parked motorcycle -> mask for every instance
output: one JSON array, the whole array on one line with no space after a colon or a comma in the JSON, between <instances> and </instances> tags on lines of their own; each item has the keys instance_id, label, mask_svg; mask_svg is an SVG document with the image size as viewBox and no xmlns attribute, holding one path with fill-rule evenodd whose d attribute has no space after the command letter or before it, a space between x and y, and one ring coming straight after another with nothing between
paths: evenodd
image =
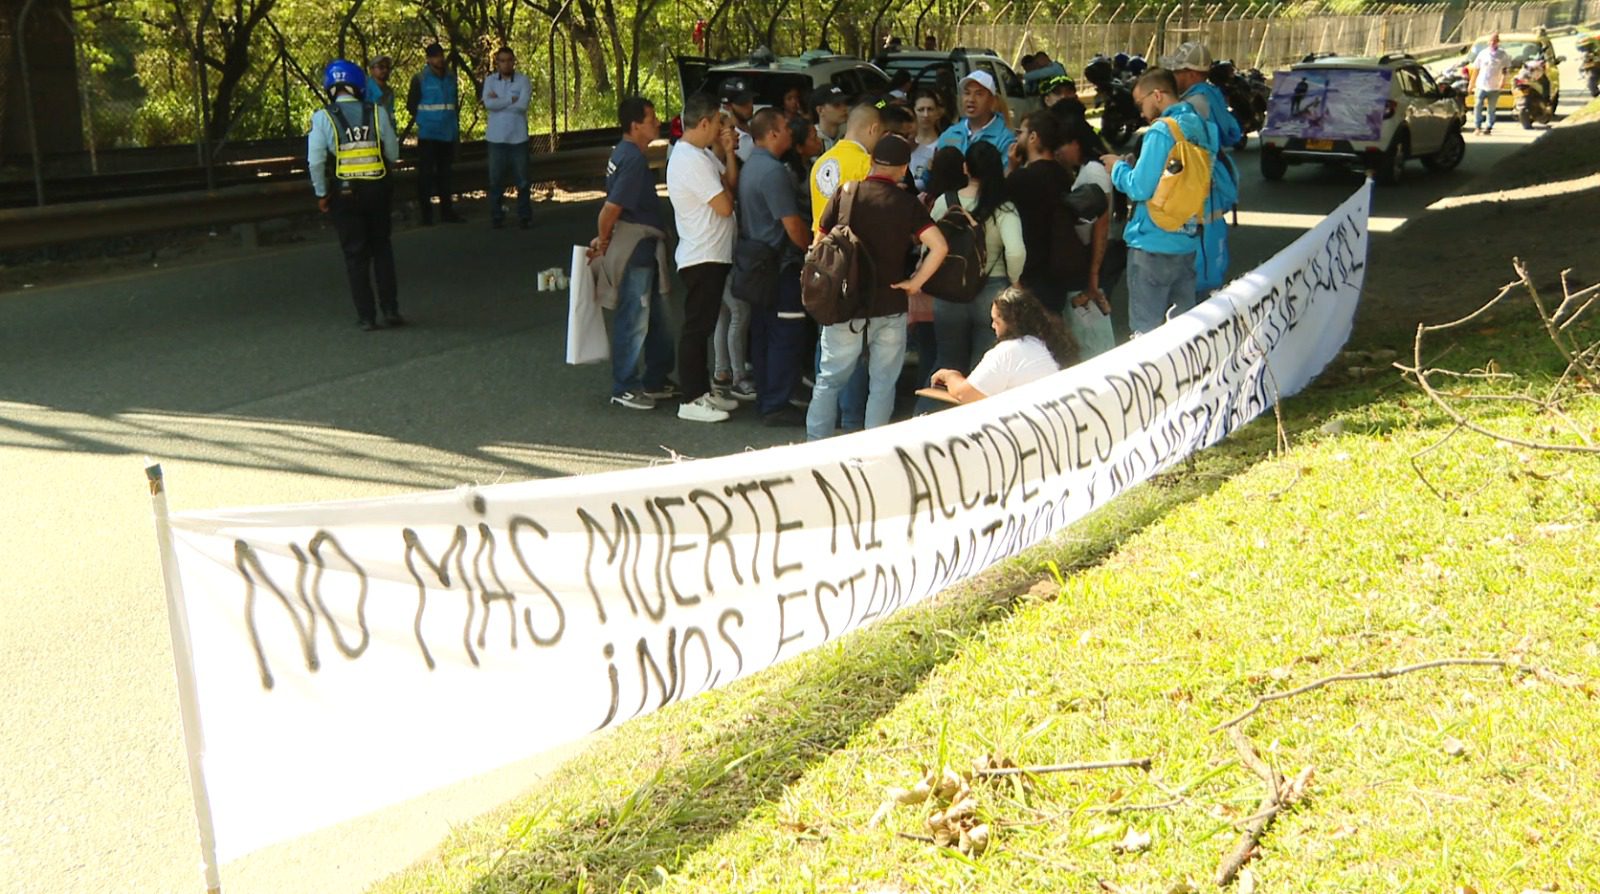
<instances>
[{"instance_id":1,"label":"parked motorcycle","mask_svg":"<svg viewBox=\"0 0 1600 894\"><path fill-rule=\"evenodd\" d=\"M1550 84L1542 57L1535 57L1525 63L1514 79L1515 100L1514 107L1523 128L1531 130L1535 123L1549 124L1554 118L1554 110L1550 101Z\"/></svg>"},{"instance_id":2,"label":"parked motorcycle","mask_svg":"<svg viewBox=\"0 0 1600 894\"><path fill-rule=\"evenodd\" d=\"M1103 56L1097 56L1084 68L1084 78L1096 88L1096 108L1101 109L1101 136L1111 145L1120 148L1137 132L1143 122L1130 86L1118 76L1112 60Z\"/></svg>"},{"instance_id":3,"label":"parked motorcycle","mask_svg":"<svg viewBox=\"0 0 1600 894\"><path fill-rule=\"evenodd\" d=\"M1231 60L1220 60L1214 64L1207 78L1222 91L1227 100L1229 109L1241 128L1241 139L1234 148L1242 150L1248 143L1249 133L1260 131L1265 126L1271 89L1260 70L1252 69L1241 75Z\"/></svg>"},{"instance_id":4,"label":"parked motorcycle","mask_svg":"<svg viewBox=\"0 0 1600 894\"><path fill-rule=\"evenodd\" d=\"M1578 47L1584 54L1581 65L1581 69L1592 97L1600 96L1600 37L1591 36L1579 42Z\"/></svg>"}]
</instances>

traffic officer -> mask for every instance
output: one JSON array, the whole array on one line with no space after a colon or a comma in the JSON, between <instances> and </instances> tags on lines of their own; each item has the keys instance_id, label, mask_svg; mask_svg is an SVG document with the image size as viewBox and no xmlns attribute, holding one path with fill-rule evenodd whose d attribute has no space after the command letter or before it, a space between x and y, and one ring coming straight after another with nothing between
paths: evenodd
<instances>
[{"instance_id":1,"label":"traffic officer","mask_svg":"<svg viewBox=\"0 0 1600 894\"><path fill-rule=\"evenodd\" d=\"M392 119L384 109L365 100L366 79L359 65L339 58L328 65L323 79L330 103L313 115L308 142L308 167L320 210L331 216L343 250L351 292L361 330L377 330L377 311L381 307L385 325L393 327L406 323L398 310L396 277L391 235L392 180L388 178L398 157L398 141ZM378 290L375 303L372 281Z\"/></svg>"},{"instance_id":2,"label":"traffic officer","mask_svg":"<svg viewBox=\"0 0 1600 894\"><path fill-rule=\"evenodd\" d=\"M411 79L406 105L417 127L418 147L417 180L421 222L425 225L433 224L432 197L439 195L441 219L452 223L465 222L454 210L450 174L459 133L458 81L455 72L447 67L444 50L437 41L425 48L426 66Z\"/></svg>"}]
</instances>

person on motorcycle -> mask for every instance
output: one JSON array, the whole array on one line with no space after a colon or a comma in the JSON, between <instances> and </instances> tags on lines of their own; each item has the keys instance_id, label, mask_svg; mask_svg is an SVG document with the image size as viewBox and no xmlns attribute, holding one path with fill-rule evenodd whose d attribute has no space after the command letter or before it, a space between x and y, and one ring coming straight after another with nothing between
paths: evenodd
<instances>
[{"instance_id":1,"label":"person on motorcycle","mask_svg":"<svg viewBox=\"0 0 1600 894\"><path fill-rule=\"evenodd\" d=\"M1196 255L1196 280L1197 296L1201 301L1225 283L1230 262L1227 215L1237 205L1239 190L1237 169L1231 157L1233 148L1239 144L1243 135L1220 89L1208 79L1214 62L1207 47L1199 42L1186 42L1162 63L1173 73L1183 101L1189 104L1206 124L1218 146L1218 164L1213 167L1210 197L1201 229L1200 245Z\"/></svg>"}]
</instances>

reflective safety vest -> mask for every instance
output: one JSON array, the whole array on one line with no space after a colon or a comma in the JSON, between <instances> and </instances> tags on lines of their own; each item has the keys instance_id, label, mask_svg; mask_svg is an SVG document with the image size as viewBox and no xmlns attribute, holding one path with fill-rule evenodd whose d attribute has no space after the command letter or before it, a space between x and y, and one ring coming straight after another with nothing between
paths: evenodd
<instances>
[{"instance_id":1,"label":"reflective safety vest","mask_svg":"<svg viewBox=\"0 0 1600 894\"><path fill-rule=\"evenodd\" d=\"M452 142L457 139L459 131L457 100L458 87L456 73L450 69L442 78L426 68L415 76L420 89L415 117L419 139Z\"/></svg>"},{"instance_id":2,"label":"reflective safety vest","mask_svg":"<svg viewBox=\"0 0 1600 894\"><path fill-rule=\"evenodd\" d=\"M387 170L383 157L374 106L369 103L361 103L362 116L358 125L352 125L341 106L354 104L334 102L326 108L335 132L335 178L341 181L379 180L386 176Z\"/></svg>"}]
</instances>

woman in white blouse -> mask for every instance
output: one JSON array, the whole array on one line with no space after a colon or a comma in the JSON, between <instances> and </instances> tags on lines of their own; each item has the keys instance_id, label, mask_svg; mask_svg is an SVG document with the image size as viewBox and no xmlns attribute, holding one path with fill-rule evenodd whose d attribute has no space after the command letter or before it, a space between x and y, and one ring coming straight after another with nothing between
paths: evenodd
<instances>
[{"instance_id":1,"label":"woman in white blouse","mask_svg":"<svg viewBox=\"0 0 1600 894\"><path fill-rule=\"evenodd\" d=\"M964 304L943 300L935 294L934 315L937 349L937 368L966 372L995 343L990 324L990 307L996 297L1020 278L1026 258L1021 219L1005 192L1004 160L993 144L981 142L971 145L966 154L967 186L955 193L957 201L983 229L989 266L986 283L973 301ZM950 194L937 196L930 212L936 221L950 208Z\"/></svg>"},{"instance_id":2,"label":"woman in white blouse","mask_svg":"<svg viewBox=\"0 0 1600 894\"><path fill-rule=\"evenodd\" d=\"M992 325L997 341L968 376L956 369L939 369L932 377L933 386L944 388L956 403L969 403L1035 381L1074 364L1077 360L1077 347L1061 322L1049 314L1032 294L1020 287L1010 287L995 298L991 306Z\"/></svg>"}]
</instances>

